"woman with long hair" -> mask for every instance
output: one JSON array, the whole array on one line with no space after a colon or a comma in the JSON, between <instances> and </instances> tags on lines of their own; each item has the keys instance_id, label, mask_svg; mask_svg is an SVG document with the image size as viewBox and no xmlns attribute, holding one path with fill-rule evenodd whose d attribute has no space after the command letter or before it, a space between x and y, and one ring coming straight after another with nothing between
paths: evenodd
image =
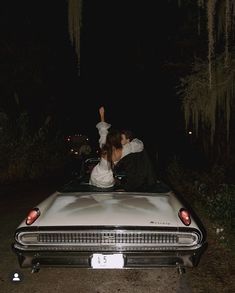
<instances>
[{"instance_id":1,"label":"woman with long hair","mask_svg":"<svg viewBox=\"0 0 235 293\"><path fill-rule=\"evenodd\" d=\"M101 154L100 162L95 166L91 173L90 180L90 184L99 187L105 188L112 187L115 183L113 172L114 165L123 157L131 153L139 152L143 151L144 147L143 142L136 138L131 137L131 132L127 130L120 131L113 129L109 130L112 125L105 121L104 114L105 112L104 107L100 107L99 110L100 118L100 122L96 126L100 135L99 142Z\"/></svg>"}]
</instances>

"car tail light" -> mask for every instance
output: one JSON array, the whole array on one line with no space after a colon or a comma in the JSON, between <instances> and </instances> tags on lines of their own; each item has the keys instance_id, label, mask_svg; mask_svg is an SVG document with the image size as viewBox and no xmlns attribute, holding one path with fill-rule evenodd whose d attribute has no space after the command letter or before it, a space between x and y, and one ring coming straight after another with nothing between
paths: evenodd
<instances>
[{"instance_id":1,"label":"car tail light","mask_svg":"<svg viewBox=\"0 0 235 293\"><path fill-rule=\"evenodd\" d=\"M181 208L178 215L179 215L179 217L184 224L184 225L189 226L191 223L191 219L190 214L185 208Z\"/></svg>"},{"instance_id":2,"label":"car tail light","mask_svg":"<svg viewBox=\"0 0 235 293\"><path fill-rule=\"evenodd\" d=\"M31 210L28 215L26 219L26 223L27 225L31 225L40 215L40 210L37 208L35 208Z\"/></svg>"}]
</instances>

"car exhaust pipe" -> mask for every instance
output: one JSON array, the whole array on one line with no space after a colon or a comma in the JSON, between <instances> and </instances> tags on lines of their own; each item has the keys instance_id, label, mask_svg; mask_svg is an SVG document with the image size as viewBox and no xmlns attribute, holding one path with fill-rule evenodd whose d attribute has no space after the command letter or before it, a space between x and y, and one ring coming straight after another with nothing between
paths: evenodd
<instances>
[{"instance_id":1,"label":"car exhaust pipe","mask_svg":"<svg viewBox=\"0 0 235 293\"><path fill-rule=\"evenodd\" d=\"M33 265L31 272L31 273L35 273L39 272L40 268L40 264L38 261L37 263Z\"/></svg>"},{"instance_id":2,"label":"car exhaust pipe","mask_svg":"<svg viewBox=\"0 0 235 293\"><path fill-rule=\"evenodd\" d=\"M184 267L180 266L177 268L179 275L182 275L186 273L186 271Z\"/></svg>"},{"instance_id":3,"label":"car exhaust pipe","mask_svg":"<svg viewBox=\"0 0 235 293\"><path fill-rule=\"evenodd\" d=\"M186 271L185 267L182 266L177 263L177 270L179 275L182 275L186 273Z\"/></svg>"}]
</instances>

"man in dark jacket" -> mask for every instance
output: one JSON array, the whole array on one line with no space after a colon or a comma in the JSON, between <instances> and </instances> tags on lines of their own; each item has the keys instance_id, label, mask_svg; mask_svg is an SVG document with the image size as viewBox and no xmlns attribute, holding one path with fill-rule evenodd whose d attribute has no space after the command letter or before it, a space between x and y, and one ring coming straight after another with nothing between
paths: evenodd
<instances>
[{"instance_id":1,"label":"man in dark jacket","mask_svg":"<svg viewBox=\"0 0 235 293\"><path fill-rule=\"evenodd\" d=\"M131 153L125 156L121 159L117 163L114 168L114 175L116 179L116 189L122 189L126 191L150 191L154 186L156 182L157 178L150 160L146 151L144 150L137 153ZM118 179L118 175L122 176L122 174L124 175L122 179Z\"/></svg>"}]
</instances>

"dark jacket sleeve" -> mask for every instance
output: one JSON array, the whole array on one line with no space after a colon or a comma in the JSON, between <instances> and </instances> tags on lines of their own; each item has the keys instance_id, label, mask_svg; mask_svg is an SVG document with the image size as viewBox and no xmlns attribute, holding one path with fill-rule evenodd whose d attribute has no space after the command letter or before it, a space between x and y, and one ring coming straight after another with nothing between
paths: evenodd
<instances>
[{"instance_id":1,"label":"dark jacket sleeve","mask_svg":"<svg viewBox=\"0 0 235 293\"><path fill-rule=\"evenodd\" d=\"M125 177L120 184L118 188L121 188L127 191L145 191L152 187L156 181L156 177L153 170L152 166L146 151L143 151L138 153L132 153L126 156L119 161L115 168L115 174L124 173Z\"/></svg>"}]
</instances>

